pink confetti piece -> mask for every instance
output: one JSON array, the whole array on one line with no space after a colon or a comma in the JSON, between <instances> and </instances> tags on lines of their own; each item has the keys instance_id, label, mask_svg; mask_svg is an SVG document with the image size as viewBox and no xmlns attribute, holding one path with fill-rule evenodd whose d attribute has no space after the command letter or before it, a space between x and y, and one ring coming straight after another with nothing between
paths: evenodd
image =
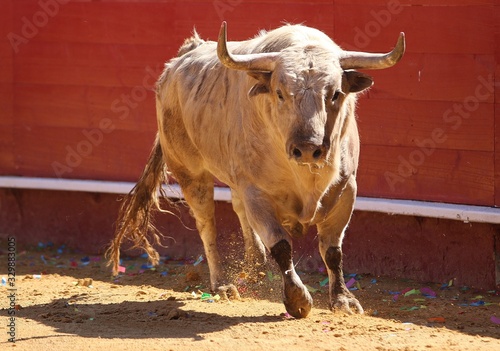
<instances>
[{"instance_id":1,"label":"pink confetti piece","mask_svg":"<svg viewBox=\"0 0 500 351\"><path fill-rule=\"evenodd\" d=\"M348 288L350 288L356 283L356 279L355 278L351 278L346 284L347 289Z\"/></svg>"},{"instance_id":2,"label":"pink confetti piece","mask_svg":"<svg viewBox=\"0 0 500 351\"><path fill-rule=\"evenodd\" d=\"M118 268L118 272L123 273L127 272L126 271L126 268L123 266L119 266Z\"/></svg>"},{"instance_id":3,"label":"pink confetti piece","mask_svg":"<svg viewBox=\"0 0 500 351\"><path fill-rule=\"evenodd\" d=\"M401 293L403 295L404 295L408 292L412 290L414 290L410 288L406 288L402 290Z\"/></svg>"},{"instance_id":4,"label":"pink confetti piece","mask_svg":"<svg viewBox=\"0 0 500 351\"><path fill-rule=\"evenodd\" d=\"M500 324L500 318L495 316L491 316L490 320L492 320L490 321L496 324Z\"/></svg>"}]
</instances>

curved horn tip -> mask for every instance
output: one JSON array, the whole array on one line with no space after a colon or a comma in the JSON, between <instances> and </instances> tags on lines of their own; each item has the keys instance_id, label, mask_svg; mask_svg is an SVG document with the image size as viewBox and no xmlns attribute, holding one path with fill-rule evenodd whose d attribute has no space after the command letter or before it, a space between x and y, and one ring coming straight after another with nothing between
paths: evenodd
<instances>
[{"instance_id":1,"label":"curved horn tip","mask_svg":"<svg viewBox=\"0 0 500 351\"><path fill-rule=\"evenodd\" d=\"M226 39L227 37L227 25L226 21L223 21L220 28L219 35L219 42L222 39Z\"/></svg>"},{"instance_id":2,"label":"curved horn tip","mask_svg":"<svg viewBox=\"0 0 500 351\"><path fill-rule=\"evenodd\" d=\"M223 21L220 28L217 45L217 54L219 59L222 63L226 65L232 61L231 58L229 51L228 53L227 44L227 33L226 28L227 24L226 21Z\"/></svg>"},{"instance_id":3,"label":"curved horn tip","mask_svg":"<svg viewBox=\"0 0 500 351\"><path fill-rule=\"evenodd\" d=\"M395 47L392 52L392 53L396 54L393 58L393 64L397 63L403 56L405 52L406 48L405 38L405 34L404 32L400 32L398 40Z\"/></svg>"},{"instance_id":4,"label":"curved horn tip","mask_svg":"<svg viewBox=\"0 0 500 351\"><path fill-rule=\"evenodd\" d=\"M402 45L404 49L406 45L405 44L405 34L404 32L400 32L397 45Z\"/></svg>"}]
</instances>

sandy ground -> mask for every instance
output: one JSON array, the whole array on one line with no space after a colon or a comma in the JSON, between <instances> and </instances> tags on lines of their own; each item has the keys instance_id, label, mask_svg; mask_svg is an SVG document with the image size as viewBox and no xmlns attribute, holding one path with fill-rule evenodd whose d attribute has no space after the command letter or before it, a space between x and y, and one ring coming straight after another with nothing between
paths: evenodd
<instances>
[{"instance_id":1,"label":"sandy ground","mask_svg":"<svg viewBox=\"0 0 500 351\"><path fill-rule=\"evenodd\" d=\"M281 284L276 267L270 265L261 269L261 274L254 280L239 271L236 264L232 265L234 281L243 297L240 301L219 299L202 293L208 293L208 271L205 260L195 266L196 260L175 261L166 259L155 269L148 268L146 259L141 257L122 261L126 271L117 278L112 278L101 256L88 256L83 253L75 253L63 248L47 247L17 253L14 309L9 309L12 291L5 280L0 288L2 295L2 311L0 319L0 350L7 350L192 350L493 350L500 351L500 297L498 291L478 291L471 288L419 282L381 277L353 275L346 277L365 310L365 315L348 315L339 311L332 312L327 307L328 297L324 273L301 273L301 277L311 290L316 305L307 319L296 320L287 315L281 301ZM7 253L5 249L0 255L0 276L7 280ZM9 313L15 313L15 343L9 342Z\"/></svg>"}]
</instances>

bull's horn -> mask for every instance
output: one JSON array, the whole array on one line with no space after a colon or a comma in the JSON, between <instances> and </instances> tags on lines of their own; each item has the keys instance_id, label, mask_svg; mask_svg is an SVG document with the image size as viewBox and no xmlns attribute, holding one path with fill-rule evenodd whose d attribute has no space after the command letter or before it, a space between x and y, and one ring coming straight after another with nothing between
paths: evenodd
<instances>
[{"instance_id":1,"label":"bull's horn","mask_svg":"<svg viewBox=\"0 0 500 351\"><path fill-rule=\"evenodd\" d=\"M395 47L391 52L385 54L360 52L348 51L344 51L340 59L340 64L343 69L381 69L388 68L396 64L402 57L405 51L405 36L403 32L401 32Z\"/></svg>"},{"instance_id":2,"label":"bull's horn","mask_svg":"<svg viewBox=\"0 0 500 351\"><path fill-rule=\"evenodd\" d=\"M264 53L240 55L228 53L227 44L227 33L226 24L225 20L222 24L219 34L217 48L218 57L222 64L228 68L246 71L253 71L272 72L274 69L277 56L278 58L278 53Z\"/></svg>"}]
</instances>

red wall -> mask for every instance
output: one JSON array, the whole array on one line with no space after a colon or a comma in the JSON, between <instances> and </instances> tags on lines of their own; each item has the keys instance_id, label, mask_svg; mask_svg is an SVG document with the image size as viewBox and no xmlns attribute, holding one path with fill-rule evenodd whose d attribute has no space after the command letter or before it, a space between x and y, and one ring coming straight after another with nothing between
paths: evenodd
<instances>
[{"instance_id":1,"label":"red wall","mask_svg":"<svg viewBox=\"0 0 500 351\"><path fill-rule=\"evenodd\" d=\"M500 0L338 0L294 1L210 0L201 1L133 0L2 0L0 7L0 175L10 175L135 181L144 167L156 130L154 95L151 88L165 61L174 56L179 46L195 27L204 39L215 39L222 20L229 21L229 40L242 40L255 35L259 29L271 29L286 21L318 27L347 49L385 51L392 48L400 31L406 32L407 51L402 61L392 69L368 72L375 78L375 86L360 99L358 111L362 147L359 177L360 195L500 206L500 89L483 82L500 76ZM457 283L489 288L497 284L500 232L498 226L445 220L355 212L344 245L346 271L393 275L432 281L446 281L456 277ZM14 234L23 246L49 241L89 252L102 252L111 238L118 207L116 195L32 190L0 189L0 238ZM160 229L168 236L175 236L176 243L167 242L169 253L183 257L200 255L203 248L196 232L186 230L175 217L159 216ZM217 203L217 219L222 237L235 236L239 224L229 204ZM307 237L296 242L295 249L301 252L299 266L320 261L313 238ZM191 223L186 209L182 216L184 223Z\"/></svg>"},{"instance_id":2,"label":"red wall","mask_svg":"<svg viewBox=\"0 0 500 351\"><path fill-rule=\"evenodd\" d=\"M271 29L286 21L318 27L346 48L370 51L386 51L392 48L400 31L406 32L407 52L403 60L393 69L368 72L375 77L375 86L360 99L358 112L362 146L359 177L360 195L500 206L500 150L500 122L500 89L485 86L483 82L500 77L498 62L500 57L500 1L496 0L381 0L279 1L223 0L191 1L131 1L3 0L0 15L0 169L0 175L12 175L135 181L142 170L154 137L156 126L152 85L165 61L174 56L178 47L195 27L203 38L215 39L222 20L228 20L230 40L241 40L255 35L260 28Z\"/></svg>"}]
</instances>

